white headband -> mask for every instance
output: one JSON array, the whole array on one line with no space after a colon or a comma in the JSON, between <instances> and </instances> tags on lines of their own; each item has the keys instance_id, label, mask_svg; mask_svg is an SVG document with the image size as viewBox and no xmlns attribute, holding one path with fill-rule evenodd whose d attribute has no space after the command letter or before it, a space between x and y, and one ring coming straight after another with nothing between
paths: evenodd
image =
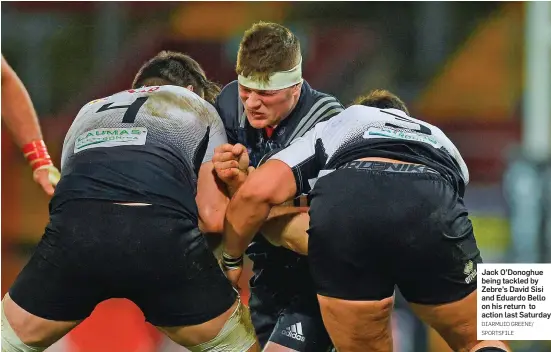
<instances>
[{"instance_id":1,"label":"white headband","mask_svg":"<svg viewBox=\"0 0 551 352\"><path fill-rule=\"evenodd\" d=\"M258 80L238 75L238 82L243 86L247 87L251 89L262 90L278 90L290 87L299 83L303 82L301 65L302 61L302 56L299 62L296 66L289 70L285 71L276 72L271 74L268 82L262 82Z\"/></svg>"}]
</instances>

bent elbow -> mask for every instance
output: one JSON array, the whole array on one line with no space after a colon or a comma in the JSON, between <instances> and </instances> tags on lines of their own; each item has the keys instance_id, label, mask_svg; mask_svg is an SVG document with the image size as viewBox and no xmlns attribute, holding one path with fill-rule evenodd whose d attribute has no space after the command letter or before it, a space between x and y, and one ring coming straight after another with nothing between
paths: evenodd
<instances>
[{"instance_id":1,"label":"bent elbow","mask_svg":"<svg viewBox=\"0 0 551 352\"><path fill-rule=\"evenodd\" d=\"M224 217L225 213L221 211L214 209L205 209L200 213L199 220L199 229L204 233L222 233L224 226Z\"/></svg>"},{"instance_id":2,"label":"bent elbow","mask_svg":"<svg viewBox=\"0 0 551 352\"><path fill-rule=\"evenodd\" d=\"M272 197L273 192L272 192L267 188L260 186L252 185L248 185L244 187L240 195L242 201L253 204L265 204L274 205Z\"/></svg>"}]
</instances>

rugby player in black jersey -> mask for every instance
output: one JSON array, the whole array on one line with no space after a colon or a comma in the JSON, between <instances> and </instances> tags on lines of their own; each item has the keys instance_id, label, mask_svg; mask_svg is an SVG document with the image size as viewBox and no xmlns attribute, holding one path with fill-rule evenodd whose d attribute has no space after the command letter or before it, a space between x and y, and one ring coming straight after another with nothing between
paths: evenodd
<instances>
[{"instance_id":1,"label":"rugby player in black jersey","mask_svg":"<svg viewBox=\"0 0 551 352\"><path fill-rule=\"evenodd\" d=\"M314 90L302 77L302 59L299 39L287 28L279 24L259 22L246 31L241 41L237 57L236 71L238 79L224 87L215 104L225 126L229 144L217 148L213 160L218 177L232 187L238 171L237 164L250 159L250 165L255 167L270 154L288 145L297 138L302 136L317 123L327 120L344 110L339 101L333 96ZM252 259L254 276L250 281L250 307L253 323L260 342L267 349L307 352L312 351L326 352L330 346L330 342L322 322L314 288L306 258L283 247L272 246L264 236L258 234L247 251L248 258ZM282 231L291 232L294 224L307 221L306 214L290 214L278 217L270 218L260 232L274 242ZM245 170L247 165L242 165L241 169Z\"/></svg>"}]
</instances>

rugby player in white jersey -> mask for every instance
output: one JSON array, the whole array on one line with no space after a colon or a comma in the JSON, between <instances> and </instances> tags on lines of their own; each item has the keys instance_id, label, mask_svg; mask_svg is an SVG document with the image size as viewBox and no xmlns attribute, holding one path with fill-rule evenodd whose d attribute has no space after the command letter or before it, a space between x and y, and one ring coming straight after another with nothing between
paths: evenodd
<instances>
[{"instance_id":1,"label":"rugby player in white jersey","mask_svg":"<svg viewBox=\"0 0 551 352\"><path fill-rule=\"evenodd\" d=\"M162 52L143 65L136 76L131 89L88 103L80 110L65 138L62 156L62 175L50 204L50 221L35 252L2 301L2 350L8 352L42 351L66 334L90 314L98 303L110 298L127 298L139 306L148 321L177 343L193 351L213 351L238 352L259 350L248 310L240 301L238 295L224 275L200 231L220 232L228 199L215 177L211 160L215 147L226 142L224 127L215 109L210 103L219 91L218 87L206 79L204 71L194 59L181 53Z\"/></svg>"},{"instance_id":2,"label":"rugby player in white jersey","mask_svg":"<svg viewBox=\"0 0 551 352\"><path fill-rule=\"evenodd\" d=\"M2 54L1 71L1 91L2 105L1 112L2 118L10 133L13 137L17 146L21 148L23 153L33 170L33 178L42 188L47 195L53 195L55 186L59 180L60 175L58 169L54 166L43 139L39 122L34 108L28 92L16 73L7 62Z\"/></svg>"},{"instance_id":3,"label":"rugby player in white jersey","mask_svg":"<svg viewBox=\"0 0 551 352\"><path fill-rule=\"evenodd\" d=\"M224 255L231 258L240 258L273 206L308 191L311 200L308 251L310 266L316 286L324 323L337 350L344 352L368 351L385 352L392 350L390 321L395 284L419 317L438 331L455 352L504 352L510 350L502 341L477 341L476 306L476 268L482 261L463 199L465 188L469 180L468 170L458 150L440 129L410 116L406 107L398 97L386 91L375 91L327 122L319 123L303 137L296 140L288 147L272 156L267 162L252 173L233 197L227 210L223 248ZM227 273L234 282L239 275L240 268L233 266Z\"/></svg>"}]
</instances>

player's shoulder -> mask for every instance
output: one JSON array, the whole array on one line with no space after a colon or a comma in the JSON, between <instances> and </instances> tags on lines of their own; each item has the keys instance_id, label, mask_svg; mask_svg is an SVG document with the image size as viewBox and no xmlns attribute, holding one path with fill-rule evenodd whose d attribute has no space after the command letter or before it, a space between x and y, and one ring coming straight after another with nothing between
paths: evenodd
<instances>
[{"instance_id":1,"label":"player's shoulder","mask_svg":"<svg viewBox=\"0 0 551 352\"><path fill-rule=\"evenodd\" d=\"M343 111L343 114L350 116L353 115L359 117L371 119L381 119L383 120L399 118L406 119L409 121L414 120L421 121L407 114L403 111L398 109L388 108L382 109L377 107L373 107L362 105L351 105Z\"/></svg>"},{"instance_id":2,"label":"player's shoulder","mask_svg":"<svg viewBox=\"0 0 551 352\"><path fill-rule=\"evenodd\" d=\"M238 92L238 81L234 80L223 87L220 92L218 98L227 99L231 98L230 97L234 98L237 96Z\"/></svg>"},{"instance_id":3,"label":"player's shoulder","mask_svg":"<svg viewBox=\"0 0 551 352\"><path fill-rule=\"evenodd\" d=\"M306 80L304 80L302 89L301 96L305 101L305 107L310 108L314 107L317 108L325 106L337 106L342 109L344 109L342 104L336 97L332 95L312 88Z\"/></svg>"},{"instance_id":4,"label":"player's shoulder","mask_svg":"<svg viewBox=\"0 0 551 352\"><path fill-rule=\"evenodd\" d=\"M116 96L120 96L124 99L134 96L139 97L147 97L153 99L160 100L168 104L174 104L178 105L178 102L187 101L196 101L200 103L204 101L200 96L186 88L180 86L168 85L161 86L151 86L128 90L118 93L112 97L116 100Z\"/></svg>"},{"instance_id":5,"label":"player's shoulder","mask_svg":"<svg viewBox=\"0 0 551 352\"><path fill-rule=\"evenodd\" d=\"M234 113L237 109L239 95L238 90L238 83L236 79L223 87L221 91L217 97L214 105L220 114L221 115L226 115Z\"/></svg>"},{"instance_id":6,"label":"player's shoulder","mask_svg":"<svg viewBox=\"0 0 551 352\"><path fill-rule=\"evenodd\" d=\"M228 127L234 126L238 124L239 116L239 100L238 83L236 79L223 87L221 91L214 102L214 106L225 126Z\"/></svg>"},{"instance_id":7,"label":"player's shoulder","mask_svg":"<svg viewBox=\"0 0 551 352\"><path fill-rule=\"evenodd\" d=\"M105 110L116 108L129 108L133 106L140 108L143 106L144 111L148 114L156 115L161 113L179 120L183 117L188 121L189 116L193 115L201 120L208 123L219 120L218 114L212 105L198 95L184 87L169 85L151 86L121 91L106 97L92 100L84 105L77 116L86 114L97 111L98 108Z\"/></svg>"},{"instance_id":8,"label":"player's shoulder","mask_svg":"<svg viewBox=\"0 0 551 352\"><path fill-rule=\"evenodd\" d=\"M187 89L183 87L170 85L165 85L163 86L150 86L120 91L108 96L94 99L85 104L84 107L100 103L104 104L108 102L127 101L133 97L147 97L151 96L160 97L167 96L187 97L191 99L201 99L200 97Z\"/></svg>"},{"instance_id":9,"label":"player's shoulder","mask_svg":"<svg viewBox=\"0 0 551 352\"><path fill-rule=\"evenodd\" d=\"M308 130L318 123L329 119L338 114L345 109L338 99L331 95L314 89L304 80L299 101L293 114L299 115L305 128L302 128L303 132Z\"/></svg>"}]
</instances>

